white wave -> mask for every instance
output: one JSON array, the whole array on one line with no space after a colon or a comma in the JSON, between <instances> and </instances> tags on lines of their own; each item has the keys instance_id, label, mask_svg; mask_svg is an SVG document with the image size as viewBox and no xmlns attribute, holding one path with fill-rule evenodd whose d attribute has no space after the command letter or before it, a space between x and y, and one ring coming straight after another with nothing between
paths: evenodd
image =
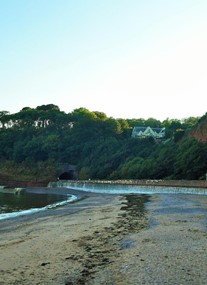
<instances>
[{"instance_id":1,"label":"white wave","mask_svg":"<svg viewBox=\"0 0 207 285\"><path fill-rule=\"evenodd\" d=\"M169 187L161 186L155 186L133 185L112 184L90 183L83 183L85 182L80 183L65 182L65 183L60 186L65 187L70 189L95 193L116 194L120 195L127 194L150 194L148 195L155 194L182 194L203 195L207 195L207 190L206 188L202 188L180 187L173 187L167 186ZM58 188L58 183L57 186Z\"/></svg>"},{"instance_id":2,"label":"white wave","mask_svg":"<svg viewBox=\"0 0 207 285\"><path fill-rule=\"evenodd\" d=\"M20 216L22 216L39 212L44 211L48 209L57 208L55 207L66 205L64 204L70 203L76 200L77 200L77 196L73 195L67 195L68 197L68 199L63 201L57 202L53 204L51 204L41 208L34 208L26 210L23 210L15 212L0 214L0 220L8 219L10 218L14 218Z\"/></svg>"}]
</instances>

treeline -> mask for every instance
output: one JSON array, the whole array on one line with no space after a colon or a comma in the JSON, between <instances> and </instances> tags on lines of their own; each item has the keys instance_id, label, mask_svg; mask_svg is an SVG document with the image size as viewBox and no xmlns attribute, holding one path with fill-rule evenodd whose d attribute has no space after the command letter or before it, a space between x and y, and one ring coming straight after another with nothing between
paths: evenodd
<instances>
[{"instance_id":1,"label":"treeline","mask_svg":"<svg viewBox=\"0 0 207 285\"><path fill-rule=\"evenodd\" d=\"M19 113L11 114L6 111L0 111L0 140L1 144L0 151L0 173L4 173L16 169L18 170L16 175L27 172L37 176L40 175L54 175L59 163L67 163L76 165L79 175L79 179L200 179L204 179L207 171L207 145L188 137L188 133L203 119L191 117L181 121L176 119L167 119L162 122L153 118L145 119L114 119L101 112L92 112L84 108L79 108L68 114L60 110L58 106L50 104L40 106L33 108L25 107ZM166 136L163 141L158 142L151 138L139 140L131 137L132 129L135 126L166 127Z\"/></svg>"}]
</instances>

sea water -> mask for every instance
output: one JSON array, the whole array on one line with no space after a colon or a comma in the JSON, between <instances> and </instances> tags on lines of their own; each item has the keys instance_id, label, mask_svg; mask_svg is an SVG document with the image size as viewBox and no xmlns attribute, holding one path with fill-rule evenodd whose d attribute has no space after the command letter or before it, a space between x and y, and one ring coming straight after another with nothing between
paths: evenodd
<instances>
[{"instance_id":1,"label":"sea water","mask_svg":"<svg viewBox=\"0 0 207 285\"><path fill-rule=\"evenodd\" d=\"M174 187L154 186L125 185L114 184L88 183L81 182L83 183L58 182L54 182L49 186L57 188L61 187L65 187L65 191L61 194L53 193L42 193L42 191L34 193L29 191L24 192L17 192L9 193L5 193L0 191L0 220L34 213L57 207L74 201L79 199L77 194L78 190L81 192L88 192L102 194L114 194L118 195L141 194L146 194L150 195L155 194L180 194L207 195L207 189L205 188ZM67 189L70 189L70 194L68 193ZM51 192L54 188L48 189Z\"/></svg>"},{"instance_id":2,"label":"sea water","mask_svg":"<svg viewBox=\"0 0 207 285\"><path fill-rule=\"evenodd\" d=\"M0 220L6 219L28 214L42 211L48 209L54 208L76 200L77 197L74 195L64 195L46 194L42 194L26 193L25 191L25 193L17 195L13 193L0 193Z\"/></svg>"}]
</instances>

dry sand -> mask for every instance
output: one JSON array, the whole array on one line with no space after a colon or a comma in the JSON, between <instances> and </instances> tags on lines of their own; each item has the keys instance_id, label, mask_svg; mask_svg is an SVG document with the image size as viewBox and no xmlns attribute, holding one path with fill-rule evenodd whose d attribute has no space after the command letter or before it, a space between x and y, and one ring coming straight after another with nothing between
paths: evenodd
<instances>
[{"instance_id":1,"label":"dry sand","mask_svg":"<svg viewBox=\"0 0 207 285\"><path fill-rule=\"evenodd\" d=\"M2 221L0 227L0 285L7 285L84 285L117 285L170 284L207 285L207 279L207 196L175 195L127 196L92 195L86 199L64 207L25 217Z\"/></svg>"}]
</instances>

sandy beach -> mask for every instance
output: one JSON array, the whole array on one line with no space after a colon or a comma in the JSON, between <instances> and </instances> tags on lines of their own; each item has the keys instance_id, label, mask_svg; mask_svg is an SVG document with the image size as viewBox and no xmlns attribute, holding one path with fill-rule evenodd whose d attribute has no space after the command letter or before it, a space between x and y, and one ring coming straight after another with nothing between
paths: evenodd
<instances>
[{"instance_id":1,"label":"sandy beach","mask_svg":"<svg viewBox=\"0 0 207 285\"><path fill-rule=\"evenodd\" d=\"M1 221L0 228L0 285L7 285L84 285L117 285L170 284L207 285L207 196L187 195L130 195L126 196L89 194L78 202L66 205L66 206L27 216Z\"/></svg>"}]
</instances>

